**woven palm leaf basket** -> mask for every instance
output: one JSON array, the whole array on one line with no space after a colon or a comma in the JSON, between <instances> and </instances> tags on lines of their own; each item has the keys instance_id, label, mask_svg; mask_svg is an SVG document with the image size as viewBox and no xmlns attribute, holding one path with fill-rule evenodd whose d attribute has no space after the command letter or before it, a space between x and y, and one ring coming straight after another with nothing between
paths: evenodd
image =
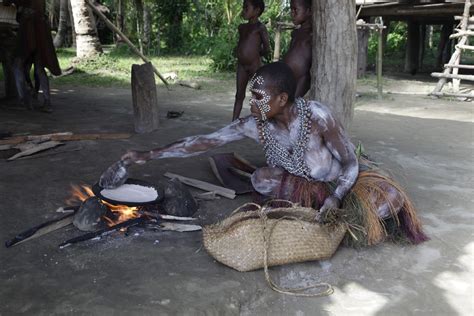
<instances>
[{"instance_id":1,"label":"woven palm leaf basket","mask_svg":"<svg viewBox=\"0 0 474 316\"><path fill-rule=\"evenodd\" d=\"M325 259L329 258L335 253L347 230L347 226L342 223L323 225L315 222L317 211L311 208L297 206L288 202L291 206L273 208L260 206L256 204L249 203L234 211L232 215L220 222L203 228L203 243L208 253L218 261L230 267L243 272L280 265L292 263ZM244 208L248 209L251 204L255 210L247 211L240 211Z\"/></svg>"}]
</instances>

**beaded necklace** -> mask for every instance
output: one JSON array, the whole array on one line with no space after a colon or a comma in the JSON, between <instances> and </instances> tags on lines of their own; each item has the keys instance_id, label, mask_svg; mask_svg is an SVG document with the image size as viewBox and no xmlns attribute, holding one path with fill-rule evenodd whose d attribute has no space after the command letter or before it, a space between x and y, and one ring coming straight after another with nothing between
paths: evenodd
<instances>
[{"instance_id":1,"label":"beaded necklace","mask_svg":"<svg viewBox=\"0 0 474 316\"><path fill-rule=\"evenodd\" d=\"M257 124L259 131L259 137L263 147L268 164L274 167L279 166L294 175L302 177L308 180L311 180L310 170L303 158L308 146L309 136L311 129L311 111L306 101L302 98L297 98L295 102L298 111L299 127L298 138L296 144L291 152L283 146L275 139L270 130L269 123L267 120L263 121L258 121Z\"/></svg>"}]
</instances>

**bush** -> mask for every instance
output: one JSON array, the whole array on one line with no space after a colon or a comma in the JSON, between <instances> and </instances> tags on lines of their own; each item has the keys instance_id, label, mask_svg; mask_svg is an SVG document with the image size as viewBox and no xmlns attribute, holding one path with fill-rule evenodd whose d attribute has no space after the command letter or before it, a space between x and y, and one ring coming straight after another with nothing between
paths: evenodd
<instances>
[{"instance_id":1,"label":"bush","mask_svg":"<svg viewBox=\"0 0 474 316\"><path fill-rule=\"evenodd\" d=\"M216 36L214 37L211 51L210 52L210 58L212 59L212 63L211 68L216 71L231 71L235 70L236 62L235 50L237 46L238 40L238 23L232 23L221 28Z\"/></svg>"}]
</instances>

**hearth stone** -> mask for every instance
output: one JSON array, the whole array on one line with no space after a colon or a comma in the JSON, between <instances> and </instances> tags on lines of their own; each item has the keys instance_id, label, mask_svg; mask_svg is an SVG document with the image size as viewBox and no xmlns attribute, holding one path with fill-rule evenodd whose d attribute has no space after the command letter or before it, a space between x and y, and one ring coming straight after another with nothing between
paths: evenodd
<instances>
[{"instance_id":1,"label":"hearth stone","mask_svg":"<svg viewBox=\"0 0 474 316\"><path fill-rule=\"evenodd\" d=\"M176 179L172 179L164 183L164 200L160 203L166 214L176 216L189 217L193 215L197 210L198 206L194 198L191 193L186 186Z\"/></svg>"},{"instance_id":2,"label":"hearth stone","mask_svg":"<svg viewBox=\"0 0 474 316\"><path fill-rule=\"evenodd\" d=\"M105 225L103 222L102 217L107 213L108 209L97 197L90 197L82 203L79 209L74 217L73 223L76 227L82 231L95 231L104 227Z\"/></svg>"}]
</instances>

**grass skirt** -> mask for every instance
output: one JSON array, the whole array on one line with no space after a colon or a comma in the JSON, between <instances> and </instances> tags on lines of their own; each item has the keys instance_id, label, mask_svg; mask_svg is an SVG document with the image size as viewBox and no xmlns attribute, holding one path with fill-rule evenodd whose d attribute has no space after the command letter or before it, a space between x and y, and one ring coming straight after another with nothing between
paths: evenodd
<instances>
[{"instance_id":1,"label":"grass skirt","mask_svg":"<svg viewBox=\"0 0 474 316\"><path fill-rule=\"evenodd\" d=\"M421 223L416 214L416 210L404 190L394 180L377 170L370 169L360 172L357 180L351 190L342 201L343 214L339 214L349 225L349 231L344 243L354 246L361 246L374 245L389 239L397 241L406 241L413 244L417 244L429 239L423 232ZM285 172L277 198L290 200L303 206L319 209L325 200L333 191L335 187L334 183L312 182ZM387 193L382 188L388 185L394 187L399 193L400 198L404 200L401 208L397 209L391 204ZM378 216L377 205L374 200L379 202L387 201L391 215L389 219L383 219Z\"/></svg>"}]
</instances>

